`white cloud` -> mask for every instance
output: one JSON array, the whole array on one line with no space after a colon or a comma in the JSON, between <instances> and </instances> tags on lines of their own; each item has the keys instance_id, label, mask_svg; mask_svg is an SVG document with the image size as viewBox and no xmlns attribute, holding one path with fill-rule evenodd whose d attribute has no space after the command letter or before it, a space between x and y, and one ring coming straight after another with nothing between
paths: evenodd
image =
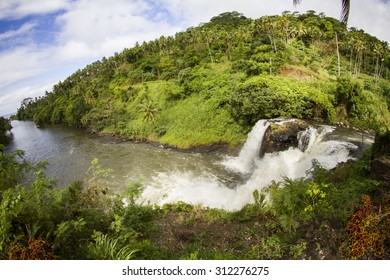
<instances>
[{"instance_id":1,"label":"white cloud","mask_svg":"<svg viewBox=\"0 0 390 280\"><path fill-rule=\"evenodd\" d=\"M390 33L388 29L390 26L390 3L386 4L377 0L373 0L369 1L365 0L356 0L351 3L351 9L350 13L349 26L353 26L363 30L367 33L377 37L381 40L386 41L390 43Z\"/></svg>"},{"instance_id":2,"label":"white cloud","mask_svg":"<svg viewBox=\"0 0 390 280\"><path fill-rule=\"evenodd\" d=\"M0 19L7 19L22 18L29 15L36 15L56 12L62 9L66 9L69 5L72 0L12 0L2 0L0 3Z\"/></svg>"},{"instance_id":3,"label":"white cloud","mask_svg":"<svg viewBox=\"0 0 390 280\"><path fill-rule=\"evenodd\" d=\"M4 40L8 39L25 34L30 31L34 29L37 25L37 23L33 22L27 22L18 29L16 30L10 30L6 32L2 33L0 33L0 40Z\"/></svg>"},{"instance_id":4,"label":"white cloud","mask_svg":"<svg viewBox=\"0 0 390 280\"><path fill-rule=\"evenodd\" d=\"M111 56L115 51L119 52L125 48L133 46L135 42L149 41L163 34L173 34L180 29L171 26L163 19L157 22L145 15L151 10L150 6L146 5L144 1L127 1L123 0L109 1L98 0L100 1L81 0L76 2L62 1L56 1L55 5L43 7L42 14L46 11L55 12L57 8L67 7L67 10L57 17L56 23L62 27L54 43L41 48L38 43L31 43L1 52L0 55L0 95L4 95L0 100L0 113L12 107L14 112L24 97L34 95L41 87L37 86L33 90L29 85L32 78L41 79L42 76L51 75L55 72L64 73L61 69L67 65L68 69L73 67L73 71L104 56ZM35 1L7 1L6 10L15 7L15 11L0 11L0 18L6 14L12 17L16 17L29 14L39 13L41 10L34 9L28 4ZM24 25L17 30L6 32L0 35L4 38L8 38L33 30L36 26L30 23ZM12 84L25 83L25 87L13 90ZM65 75L58 79L65 79ZM0 5L4 6L3 1Z\"/></svg>"},{"instance_id":5,"label":"white cloud","mask_svg":"<svg viewBox=\"0 0 390 280\"><path fill-rule=\"evenodd\" d=\"M209 21L212 17L224 12L235 11L242 13L246 16L252 18L258 18L264 15L269 15L280 14L286 10L293 10L294 6L292 0L267 0L247 1L243 0L239 1L235 0L199 0L195 1L191 0L165 0L157 1L154 2L163 3L162 5L166 7L174 17L180 19L182 25L187 27L192 26L196 26L200 23Z\"/></svg>"},{"instance_id":6,"label":"white cloud","mask_svg":"<svg viewBox=\"0 0 390 280\"><path fill-rule=\"evenodd\" d=\"M92 56L93 57L95 56L85 43L74 40L70 40L66 42L65 41L63 46L55 47L51 50L56 53L57 60L57 64L58 63L80 59L84 59Z\"/></svg>"},{"instance_id":7,"label":"white cloud","mask_svg":"<svg viewBox=\"0 0 390 280\"><path fill-rule=\"evenodd\" d=\"M161 33L168 33L173 34L178 29L171 26L163 20L157 22L145 16L152 8L141 1L133 1L117 0L112 2L102 0L96 1L82 0L72 4L71 9L57 18L57 23L62 26L62 31L58 38L59 42L64 42L65 44L70 41L82 44L89 48L92 53L99 55L96 50L100 50L100 54L109 55L116 51L120 51L126 47L131 47L136 41L149 40L160 36Z\"/></svg>"},{"instance_id":8,"label":"white cloud","mask_svg":"<svg viewBox=\"0 0 390 280\"><path fill-rule=\"evenodd\" d=\"M12 50L6 52L0 53L0 65L3 65L0 69L0 87L6 86L16 81L36 76L45 72L45 67L47 67L50 62L50 57L44 52L35 49L30 46L22 47Z\"/></svg>"},{"instance_id":9,"label":"white cloud","mask_svg":"<svg viewBox=\"0 0 390 280\"><path fill-rule=\"evenodd\" d=\"M41 96L47 91L51 90L54 84L55 83L51 82L43 85L30 85L26 86L22 85L14 88L5 95L0 97L0 116L16 112L15 104L20 105L22 100L27 97L32 97L32 98L36 97Z\"/></svg>"}]
</instances>

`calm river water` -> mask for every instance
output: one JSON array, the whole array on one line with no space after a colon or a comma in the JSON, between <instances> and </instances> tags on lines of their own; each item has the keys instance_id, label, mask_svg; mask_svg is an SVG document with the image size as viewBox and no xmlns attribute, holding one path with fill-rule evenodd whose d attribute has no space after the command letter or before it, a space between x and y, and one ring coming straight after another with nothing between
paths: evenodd
<instances>
[{"instance_id":1,"label":"calm river water","mask_svg":"<svg viewBox=\"0 0 390 280\"><path fill-rule=\"evenodd\" d=\"M151 178L161 173L174 171L183 172L190 172L201 175L205 173L213 174L223 180L232 176L219 163L222 156L214 154L205 154L187 153L153 146L149 144L117 141L109 137L102 137L87 133L83 130L59 125L49 125L38 129L32 121L12 121L12 127L13 141L6 148L6 153L17 149L24 150L26 159L34 163L46 159L49 163L46 172L48 176L57 178L57 186L62 187L76 180L82 180L93 159L98 158L103 167L113 169L112 177L110 181L112 189L120 191L130 183L140 179L146 183Z\"/></svg>"}]
</instances>

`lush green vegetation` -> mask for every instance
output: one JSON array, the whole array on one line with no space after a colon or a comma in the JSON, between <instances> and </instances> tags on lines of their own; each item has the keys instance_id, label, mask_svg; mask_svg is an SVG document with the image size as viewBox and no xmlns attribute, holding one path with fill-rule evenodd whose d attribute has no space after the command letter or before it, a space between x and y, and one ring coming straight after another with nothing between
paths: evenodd
<instances>
[{"instance_id":1,"label":"lush green vegetation","mask_svg":"<svg viewBox=\"0 0 390 280\"><path fill-rule=\"evenodd\" d=\"M2 145L8 144L8 143L10 139L9 131L13 128L12 127L9 120L3 117L0 117L0 152L2 149Z\"/></svg>"},{"instance_id":2,"label":"lush green vegetation","mask_svg":"<svg viewBox=\"0 0 390 280\"><path fill-rule=\"evenodd\" d=\"M32 119L39 125L58 123L84 127L94 132L112 134L130 139L155 141L184 148L215 143L234 145L243 141L247 132L259 118L290 117L317 119L331 123L340 122L374 129L378 132L375 147L356 163L347 163L330 172L313 162L312 178L293 180L286 178L252 194L255 202L236 212L230 212L181 203L158 206L134 203L143 188L139 183L131 184L123 195L108 195L105 190L108 185L105 179L109 172L94 160L84 180L61 188L53 188L53 181L45 176L43 163L33 165L23 159L23 152L19 151L9 154L0 153L0 257L6 259L315 259L390 259L389 241L390 219L389 178L378 176L374 161L379 158L384 162L389 159L390 99L390 58L388 45L357 29L348 30L337 20L310 12L302 15L289 13L252 20L234 12L213 17L210 22L177 34L173 37L161 37L88 65L58 84L42 98L24 100L17 114L18 119Z\"/></svg>"},{"instance_id":3,"label":"lush green vegetation","mask_svg":"<svg viewBox=\"0 0 390 280\"><path fill-rule=\"evenodd\" d=\"M54 86L53 90L37 100L25 99L17 114L18 119L32 119L39 125L47 123L63 123L73 126L79 126L103 134L112 134L129 139L156 141L181 148L216 143L235 145L243 140L247 132L258 118L283 117L315 118L330 123L340 122L383 131L390 129L390 116L388 108L390 103L390 54L388 44L354 28L348 29L337 20L311 11L303 14L285 12L282 16L268 16L253 20L245 17L237 12L225 13L212 18L209 22L169 37L162 36L154 41L146 42L89 65Z\"/></svg>"},{"instance_id":4,"label":"lush green vegetation","mask_svg":"<svg viewBox=\"0 0 390 280\"><path fill-rule=\"evenodd\" d=\"M330 172L313 162L312 178L308 180L301 179L293 180L285 178L283 182L271 184L268 188L254 191L254 203L246 205L241 211L231 212L182 203L168 204L161 207L146 204L141 205L134 202L142 190L142 185L136 182L129 186L123 195L109 195L104 191L108 185L105 179L111 170L104 170L97 160L93 161L84 181L75 182L65 188L53 188L53 180L44 175L44 162L34 165L24 161L22 151L11 154L0 153L1 175L0 188L0 256L4 259L303 259L386 259L390 257L389 239L390 221L389 192L386 183L370 179L371 169L371 156L369 152L357 163L350 163ZM383 149L379 146L376 151Z\"/></svg>"}]
</instances>

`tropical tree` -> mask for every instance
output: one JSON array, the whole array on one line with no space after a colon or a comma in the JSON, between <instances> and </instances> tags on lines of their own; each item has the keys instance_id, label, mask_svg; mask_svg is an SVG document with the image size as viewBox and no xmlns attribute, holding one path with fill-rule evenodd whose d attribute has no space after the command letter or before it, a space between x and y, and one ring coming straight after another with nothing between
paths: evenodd
<instances>
[{"instance_id":1,"label":"tropical tree","mask_svg":"<svg viewBox=\"0 0 390 280\"><path fill-rule=\"evenodd\" d=\"M12 127L9 120L3 117L0 117L0 145L2 144L7 144L9 140L8 131L10 131ZM1 145L0 147L0 151L2 150Z\"/></svg>"},{"instance_id":2,"label":"tropical tree","mask_svg":"<svg viewBox=\"0 0 390 280\"><path fill-rule=\"evenodd\" d=\"M159 109L156 104L149 100L145 101L147 102L142 103L139 105L140 111L141 112L143 113L143 120L148 122L152 122L155 118L156 115L159 111Z\"/></svg>"}]
</instances>

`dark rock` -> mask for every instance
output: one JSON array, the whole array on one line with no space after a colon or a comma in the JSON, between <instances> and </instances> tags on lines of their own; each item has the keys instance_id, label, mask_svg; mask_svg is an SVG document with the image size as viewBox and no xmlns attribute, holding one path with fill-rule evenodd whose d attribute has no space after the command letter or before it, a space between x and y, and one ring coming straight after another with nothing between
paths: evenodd
<instances>
[{"instance_id":1,"label":"dark rock","mask_svg":"<svg viewBox=\"0 0 390 280\"><path fill-rule=\"evenodd\" d=\"M372 148L371 171L370 177L375 180L382 182L384 187L386 188L386 192L390 192L390 135L390 131L385 132L387 133L377 134L375 138L375 142Z\"/></svg>"},{"instance_id":2,"label":"dark rock","mask_svg":"<svg viewBox=\"0 0 390 280\"><path fill-rule=\"evenodd\" d=\"M373 158L375 158L383 156L390 156L390 131L386 131L388 132L381 134L377 134L375 138L375 142L373 146Z\"/></svg>"},{"instance_id":3,"label":"dark rock","mask_svg":"<svg viewBox=\"0 0 390 280\"><path fill-rule=\"evenodd\" d=\"M390 187L390 156L384 156L376 158L375 157L372 161L371 168L371 178L378 181L382 181L386 186Z\"/></svg>"},{"instance_id":4,"label":"dark rock","mask_svg":"<svg viewBox=\"0 0 390 280\"><path fill-rule=\"evenodd\" d=\"M286 150L292 147L298 147L298 133L308 128L309 126L305 121L299 120L294 120L294 121L282 123L272 123L267 130L264 136L264 140L262 145L262 149L260 152L260 157L266 153L273 153Z\"/></svg>"}]
</instances>

